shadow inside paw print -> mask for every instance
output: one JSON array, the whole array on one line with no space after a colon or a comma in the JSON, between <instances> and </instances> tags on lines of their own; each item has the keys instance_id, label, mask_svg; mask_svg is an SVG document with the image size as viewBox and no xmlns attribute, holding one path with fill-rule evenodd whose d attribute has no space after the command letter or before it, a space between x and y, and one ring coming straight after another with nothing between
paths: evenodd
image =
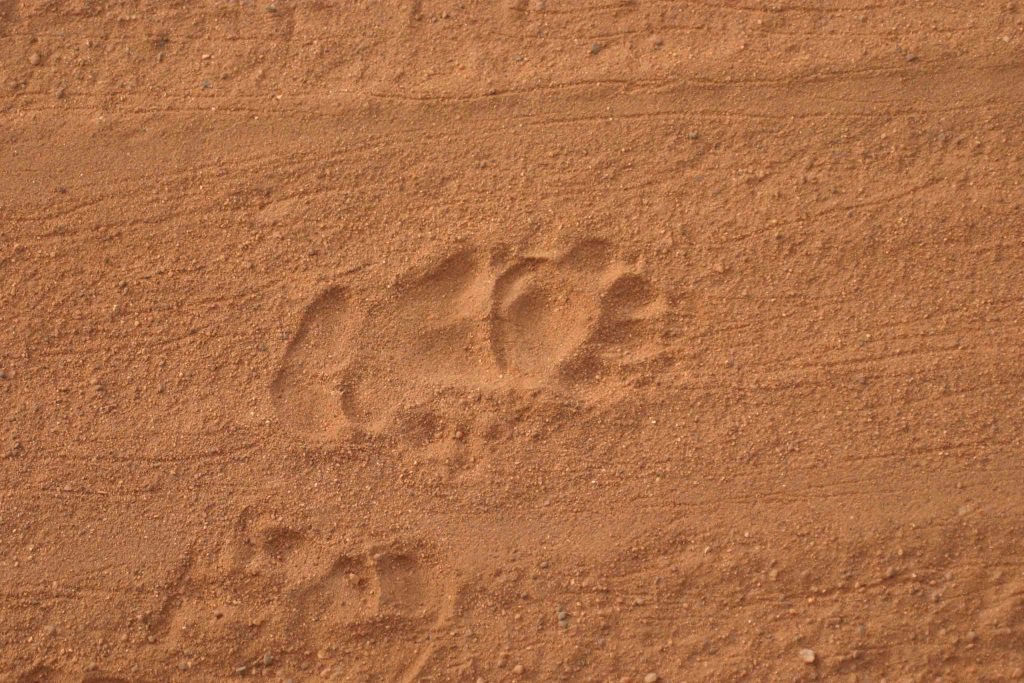
<instances>
[{"instance_id":1,"label":"shadow inside paw print","mask_svg":"<svg viewBox=\"0 0 1024 683\"><path fill-rule=\"evenodd\" d=\"M486 313L490 287L489 276L484 263L472 252L461 252L422 273L413 273L401 280L384 296L370 304L368 317L375 324L364 331L357 354L344 381L344 409L351 422L371 430L379 430L389 421L395 409L404 404L417 403L444 388L466 391L492 380L492 368L488 358L486 331L481 323Z\"/></svg>"},{"instance_id":2,"label":"shadow inside paw print","mask_svg":"<svg viewBox=\"0 0 1024 683\"><path fill-rule=\"evenodd\" d=\"M378 433L409 407L429 404L439 396L548 387L559 392L585 392L588 386L617 377L660 352L658 333L665 317L666 297L645 277L617 259L610 243L588 239L560 254L531 256L497 264L468 249L424 270L410 273L391 287L362 292L339 286L325 291L306 309L270 389L281 422L294 432L317 438L333 438L348 428Z\"/></svg>"},{"instance_id":3,"label":"shadow inside paw print","mask_svg":"<svg viewBox=\"0 0 1024 683\"><path fill-rule=\"evenodd\" d=\"M610 248L605 242L583 242L558 258L535 257L523 260L500 277L495 291L492 340L495 361L503 371L530 384L560 384L568 386L605 377L630 360L639 358L651 349L652 340L665 310L665 302L648 280L614 259Z\"/></svg>"},{"instance_id":4,"label":"shadow inside paw print","mask_svg":"<svg viewBox=\"0 0 1024 683\"><path fill-rule=\"evenodd\" d=\"M329 436L337 432L344 419L339 398L334 388L350 361L352 342L355 336L356 322L349 292L342 287L334 287L324 292L306 308L298 329L288 346L283 360L271 387L271 395L278 415L292 430L301 433Z\"/></svg>"}]
</instances>

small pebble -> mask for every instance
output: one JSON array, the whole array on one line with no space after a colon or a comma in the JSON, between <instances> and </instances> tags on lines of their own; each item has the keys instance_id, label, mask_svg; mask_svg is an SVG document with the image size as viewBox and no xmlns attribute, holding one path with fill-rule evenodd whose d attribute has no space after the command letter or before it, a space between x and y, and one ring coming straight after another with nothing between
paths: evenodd
<instances>
[{"instance_id":1,"label":"small pebble","mask_svg":"<svg viewBox=\"0 0 1024 683\"><path fill-rule=\"evenodd\" d=\"M809 665L814 663L816 660L816 654L813 650L805 648L801 648L798 653L800 658L804 663Z\"/></svg>"},{"instance_id":2,"label":"small pebble","mask_svg":"<svg viewBox=\"0 0 1024 683\"><path fill-rule=\"evenodd\" d=\"M525 672L525 668L522 664L518 664L513 667L513 673L517 675L521 675Z\"/></svg>"},{"instance_id":3,"label":"small pebble","mask_svg":"<svg viewBox=\"0 0 1024 683\"><path fill-rule=\"evenodd\" d=\"M268 667L272 665L274 661L274 657L271 653L267 653L262 657L262 662L264 667Z\"/></svg>"},{"instance_id":4,"label":"small pebble","mask_svg":"<svg viewBox=\"0 0 1024 683\"><path fill-rule=\"evenodd\" d=\"M652 672L645 675L644 679L644 683L657 683L659 680L659 674Z\"/></svg>"},{"instance_id":5,"label":"small pebble","mask_svg":"<svg viewBox=\"0 0 1024 683\"><path fill-rule=\"evenodd\" d=\"M596 55L603 50L604 46L602 43L593 43L590 48L590 55Z\"/></svg>"},{"instance_id":6,"label":"small pebble","mask_svg":"<svg viewBox=\"0 0 1024 683\"><path fill-rule=\"evenodd\" d=\"M32 52L29 57L29 62L32 66L36 66L40 65L42 61L42 55L38 52Z\"/></svg>"}]
</instances>

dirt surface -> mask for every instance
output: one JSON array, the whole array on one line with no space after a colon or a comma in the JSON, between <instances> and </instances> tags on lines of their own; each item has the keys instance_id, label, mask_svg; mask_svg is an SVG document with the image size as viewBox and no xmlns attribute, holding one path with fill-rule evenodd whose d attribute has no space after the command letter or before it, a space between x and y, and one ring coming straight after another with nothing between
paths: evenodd
<instances>
[{"instance_id":1,"label":"dirt surface","mask_svg":"<svg viewBox=\"0 0 1024 683\"><path fill-rule=\"evenodd\" d=\"M0 680L5 681L473 681L1000 680L1024 677L1024 12L1017 2L798 0L202 1L0 0Z\"/></svg>"}]
</instances>

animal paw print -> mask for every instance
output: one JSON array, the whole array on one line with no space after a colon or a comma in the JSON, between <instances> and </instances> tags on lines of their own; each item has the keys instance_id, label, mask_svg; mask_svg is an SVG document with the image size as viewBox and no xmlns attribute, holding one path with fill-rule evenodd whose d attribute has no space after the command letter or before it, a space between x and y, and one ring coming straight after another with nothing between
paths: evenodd
<instances>
[{"instance_id":1,"label":"animal paw print","mask_svg":"<svg viewBox=\"0 0 1024 683\"><path fill-rule=\"evenodd\" d=\"M446 594L438 577L416 552L401 550L386 550L369 554L344 555L336 559L327 571L301 584L292 591L292 602L296 606L291 629L297 642L305 642L321 651L325 660L332 659L331 647L347 634L352 638L373 640L373 651L365 657L344 656L334 665L348 677L363 680L415 680L434 654L435 632L444 627L452 617L453 605L451 597ZM416 642L428 643L422 647L409 647Z\"/></svg>"},{"instance_id":2,"label":"animal paw print","mask_svg":"<svg viewBox=\"0 0 1024 683\"><path fill-rule=\"evenodd\" d=\"M266 671L265 652L278 653L272 667L281 674L296 673L314 663L318 670L328 669L345 680L415 680L434 655L434 635L453 618L454 600L447 574L431 546L415 539L398 541L385 546L337 551L338 542L287 525L268 515L246 510L240 515L235 533L217 553L192 557L169 588L165 605L147 620L147 632L165 653L188 652L216 663L213 653L225 642L238 643L232 668L242 663L256 671Z\"/></svg>"},{"instance_id":3,"label":"animal paw print","mask_svg":"<svg viewBox=\"0 0 1024 683\"><path fill-rule=\"evenodd\" d=\"M399 415L447 396L543 388L583 396L590 386L628 376L630 372L661 353L660 332L666 320L666 297L644 276L617 259L610 243L588 239L560 254L529 256L510 262L500 258L487 259L473 250L459 252L430 268L408 274L390 287L360 291L344 287L329 288L307 307L271 387L272 400L283 423L292 431L314 438L334 438L348 428L380 433Z\"/></svg>"},{"instance_id":4,"label":"animal paw print","mask_svg":"<svg viewBox=\"0 0 1024 683\"><path fill-rule=\"evenodd\" d=\"M338 557L326 572L301 586L295 591L299 627L322 633L327 640L340 628L350 628L355 624L381 621L433 623L439 614L439 587L421 561L412 553L397 551L386 551L367 555L345 556Z\"/></svg>"}]
</instances>

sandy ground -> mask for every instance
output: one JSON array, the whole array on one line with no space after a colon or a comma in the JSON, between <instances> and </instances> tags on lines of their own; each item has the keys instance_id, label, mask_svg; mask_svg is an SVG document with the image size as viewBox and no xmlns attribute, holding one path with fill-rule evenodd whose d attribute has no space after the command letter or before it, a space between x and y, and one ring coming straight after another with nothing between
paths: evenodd
<instances>
[{"instance_id":1,"label":"sandy ground","mask_svg":"<svg viewBox=\"0 0 1024 683\"><path fill-rule=\"evenodd\" d=\"M1024 677L1024 10L1015 2L799 0L202 1L0 0L0 681L461 681L1004 680Z\"/></svg>"}]
</instances>

